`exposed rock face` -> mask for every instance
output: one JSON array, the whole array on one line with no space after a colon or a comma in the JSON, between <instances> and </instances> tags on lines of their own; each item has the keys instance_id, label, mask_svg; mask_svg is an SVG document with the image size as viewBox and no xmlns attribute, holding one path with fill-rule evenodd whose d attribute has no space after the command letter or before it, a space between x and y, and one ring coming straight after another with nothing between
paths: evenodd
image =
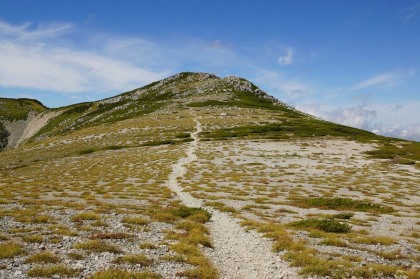
<instances>
[{"instance_id":1,"label":"exposed rock face","mask_svg":"<svg viewBox=\"0 0 420 279\"><path fill-rule=\"evenodd\" d=\"M0 151L4 149L5 149L8 144L8 137L10 134L5 128L3 124L0 121Z\"/></svg>"},{"instance_id":2,"label":"exposed rock face","mask_svg":"<svg viewBox=\"0 0 420 279\"><path fill-rule=\"evenodd\" d=\"M46 125L51 118L58 114L54 112L50 112L38 114L34 112L30 112L28 115L26 120L8 121L4 121L3 124L8 134L6 143L5 147L8 149L16 147L23 143L36 134L42 127Z\"/></svg>"}]
</instances>

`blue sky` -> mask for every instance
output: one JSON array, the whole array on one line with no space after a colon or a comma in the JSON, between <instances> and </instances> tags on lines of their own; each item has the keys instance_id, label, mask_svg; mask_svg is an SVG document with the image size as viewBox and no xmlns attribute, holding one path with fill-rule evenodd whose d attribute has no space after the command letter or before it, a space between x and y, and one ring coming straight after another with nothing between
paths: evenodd
<instances>
[{"instance_id":1,"label":"blue sky","mask_svg":"<svg viewBox=\"0 0 420 279\"><path fill-rule=\"evenodd\" d=\"M269 0L215 1L181 0L154 1L58 0L0 1L0 96L15 98L23 97L36 98L51 107L68 105L73 103L100 99L118 94L182 71L210 72L219 76L236 75L248 79L270 94L300 109L325 119L391 136L420 140L420 0L404 0L280 1Z\"/></svg>"}]
</instances>

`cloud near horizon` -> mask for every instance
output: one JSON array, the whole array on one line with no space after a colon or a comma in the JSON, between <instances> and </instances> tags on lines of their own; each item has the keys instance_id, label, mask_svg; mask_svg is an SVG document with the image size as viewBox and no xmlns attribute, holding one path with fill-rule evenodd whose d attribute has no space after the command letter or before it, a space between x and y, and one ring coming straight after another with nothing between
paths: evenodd
<instances>
[{"instance_id":1,"label":"cloud near horizon","mask_svg":"<svg viewBox=\"0 0 420 279\"><path fill-rule=\"evenodd\" d=\"M408 139L420 142L420 124L415 123L411 123L407 119L415 120L411 118L417 113L416 108L420 106L420 102L412 102L409 104L405 103L395 104L370 105L366 104L362 104L335 108L326 106L319 103L308 103L296 106L297 109L325 120L370 131L376 134L392 137ZM389 123L383 123L377 118L386 114L389 119ZM396 123L409 123L404 125Z\"/></svg>"}]
</instances>

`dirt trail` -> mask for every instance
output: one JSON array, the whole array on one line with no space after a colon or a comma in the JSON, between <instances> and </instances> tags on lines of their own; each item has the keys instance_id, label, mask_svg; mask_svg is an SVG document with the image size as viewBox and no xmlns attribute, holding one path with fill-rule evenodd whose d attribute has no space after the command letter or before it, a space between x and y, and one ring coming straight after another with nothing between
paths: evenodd
<instances>
[{"instance_id":1,"label":"dirt trail","mask_svg":"<svg viewBox=\"0 0 420 279\"><path fill-rule=\"evenodd\" d=\"M261 238L261 235L253 231L246 231L238 224L238 220L229 216L227 213L220 212L209 207L205 207L212 213L212 221L208 223L213 241L214 249L205 250L207 255L219 270L222 278L243 279L299 278L296 273L296 270L288 266L287 262L281 260L279 256L271 252L272 243L267 239ZM188 192L183 192L182 188L179 184L177 178L182 178L187 171L187 165L198 158L195 153L198 145L198 135L202 130L200 121L196 120L196 131L190 135L194 140L190 144L187 150L187 156L180 159L177 163L173 165L173 170L168 178L168 187L177 194L186 206L195 207L203 207L203 201L192 197Z\"/></svg>"}]
</instances>

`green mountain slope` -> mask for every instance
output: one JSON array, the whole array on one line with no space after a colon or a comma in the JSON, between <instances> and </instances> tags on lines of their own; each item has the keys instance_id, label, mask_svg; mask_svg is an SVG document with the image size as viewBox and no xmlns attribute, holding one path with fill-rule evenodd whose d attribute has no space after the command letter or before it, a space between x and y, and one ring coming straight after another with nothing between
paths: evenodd
<instances>
[{"instance_id":1,"label":"green mountain slope","mask_svg":"<svg viewBox=\"0 0 420 279\"><path fill-rule=\"evenodd\" d=\"M362 130L320 120L298 111L268 95L250 82L242 78L232 77L220 78L214 75L205 73L190 73L186 71L137 89L106 99L94 102L82 103L60 108L48 109L36 100L22 99L0 99L0 120L4 121L25 120L29 112L38 113L54 113L53 117L29 139L29 142L36 142L44 139L75 132L90 127L113 124L125 120L138 118L155 112L164 113L175 113L181 111L215 109L228 110L235 108L246 110L253 114L257 110L256 116L263 111L271 115L269 121L255 121L242 124L228 125L216 127L202 133L203 139L223 139L235 137L244 137L282 139L305 137L341 137L361 141L377 141L390 144L395 147L392 143L395 139L390 139ZM418 159L418 144L405 142L403 146L410 145L410 152L401 152L397 150L391 154L384 152L372 152L374 156L393 159L403 157L413 160ZM0 121L0 141L3 146L7 145L7 138L11 131L7 131ZM174 139L164 139L170 141Z\"/></svg>"},{"instance_id":2,"label":"green mountain slope","mask_svg":"<svg viewBox=\"0 0 420 279\"><path fill-rule=\"evenodd\" d=\"M10 121L26 119L30 112L38 112L36 113L42 112L48 109L42 103L37 100L29 99L20 99L0 98L0 121L4 121L6 120Z\"/></svg>"},{"instance_id":3,"label":"green mountain slope","mask_svg":"<svg viewBox=\"0 0 420 279\"><path fill-rule=\"evenodd\" d=\"M95 102L82 103L50 110L58 112L57 116L51 119L48 124L39 131L33 138L34 139L61 134L78 130L86 127L109 123L114 123L121 120L135 118L159 110L181 110L190 107L235 107L265 109L284 113L284 117L293 119L308 118L307 116L276 100L259 89L253 84L243 79L232 77L222 79L210 74L196 73L181 73L168 78L114 97ZM3 104L0 116L4 119L11 120L24 119L29 111L41 112L47 109L35 100L14 100L6 99L7 103Z\"/></svg>"}]
</instances>

